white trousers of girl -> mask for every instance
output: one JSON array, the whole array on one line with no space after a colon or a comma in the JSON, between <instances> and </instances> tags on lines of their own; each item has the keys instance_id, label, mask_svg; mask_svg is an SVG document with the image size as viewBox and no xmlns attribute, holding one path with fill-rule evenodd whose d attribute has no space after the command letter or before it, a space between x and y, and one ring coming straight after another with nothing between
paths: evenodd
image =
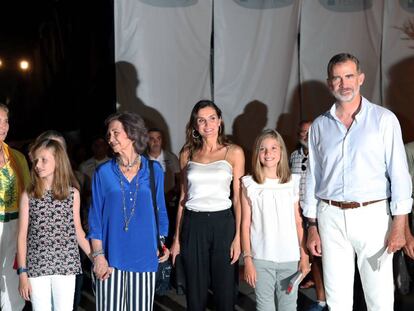
<instances>
[{"instance_id":1,"label":"white trousers of girl","mask_svg":"<svg viewBox=\"0 0 414 311\"><path fill-rule=\"evenodd\" d=\"M353 292L355 261L355 254L357 257L357 264L360 274L363 289L368 311L389 311L394 309L394 292L392 262L392 253L379 267L378 260L386 248L386 242L391 224L388 202L384 200L370 205L344 210L321 201L318 208L318 225L322 246L323 275L327 301L330 310L337 311L353 311Z\"/></svg>"},{"instance_id":2,"label":"white trousers of girl","mask_svg":"<svg viewBox=\"0 0 414 311\"><path fill-rule=\"evenodd\" d=\"M73 311L73 305L76 280L76 275L52 275L50 276L45 276L29 278L29 280L32 290L30 298L33 311L47 311L51 310L56 311Z\"/></svg>"}]
</instances>

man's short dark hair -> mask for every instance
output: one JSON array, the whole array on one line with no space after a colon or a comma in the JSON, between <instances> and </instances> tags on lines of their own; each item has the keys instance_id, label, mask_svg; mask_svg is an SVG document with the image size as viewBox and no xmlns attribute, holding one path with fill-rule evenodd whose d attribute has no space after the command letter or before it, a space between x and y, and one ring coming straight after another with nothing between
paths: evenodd
<instances>
[{"instance_id":1,"label":"man's short dark hair","mask_svg":"<svg viewBox=\"0 0 414 311\"><path fill-rule=\"evenodd\" d=\"M154 127L153 128L149 128L148 131L148 133L153 132L157 132L161 134L162 137L163 135L163 131L162 133L161 129Z\"/></svg>"},{"instance_id":2,"label":"man's short dark hair","mask_svg":"<svg viewBox=\"0 0 414 311\"><path fill-rule=\"evenodd\" d=\"M330 60L327 67L327 71L328 79L329 77L330 79L333 66L339 63L343 63L347 61L351 61L355 63L356 65L357 71L359 74L360 70L360 65L359 61L354 55L347 53L341 53L333 56Z\"/></svg>"}]
</instances>

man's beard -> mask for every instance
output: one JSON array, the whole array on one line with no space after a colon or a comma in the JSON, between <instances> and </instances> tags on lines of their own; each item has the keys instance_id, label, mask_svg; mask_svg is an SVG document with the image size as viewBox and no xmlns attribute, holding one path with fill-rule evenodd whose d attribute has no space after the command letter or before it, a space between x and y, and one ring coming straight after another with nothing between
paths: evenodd
<instances>
[{"instance_id":1,"label":"man's beard","mask_svg":"<svg viewBox=\"0 0 414 311\"><path fill-rule=\"evenodd\" d=\"M347 88L343 90L348 90L351 92L347 95L341 95L341 90L331 92L334 97L340 102L351 102L356 96L360 89L359 84L356 89L351 88Z\"/></svg>"}]
</instances>

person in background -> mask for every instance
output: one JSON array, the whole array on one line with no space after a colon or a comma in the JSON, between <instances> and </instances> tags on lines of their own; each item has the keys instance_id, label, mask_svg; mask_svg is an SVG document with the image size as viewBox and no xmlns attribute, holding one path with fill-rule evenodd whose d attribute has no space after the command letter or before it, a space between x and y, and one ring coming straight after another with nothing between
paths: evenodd
<instances>
[{"instance_id":1,"label":"person in background","mask_svg":"<svg viewBox=\"0 0 414 311\"><path fill-rule=\"evenodd\" d=\"M89 180L92 180L95 171L98 165L99 165L111 159L108 156L109 147L105 139L101 137L93 139L91 147L92 153L92 157L80 163L79 167L79 171L88 176Z\"/></svg>"},{"instance_id":2,"label":"person in background","mask_svg":"<svg viewBox=\"0 0 414 311\"><path fill-rule=\"evenodd\" d=\"M169 224L169 233L166 241L167 246L171 246L175 229L176 219L180 189L180 170L179 161L176 155L168 151L163 149L163 134L159 128L150 128L148 131L149 138L146 153L149 159L157 161L161 164L164 172L164 190L166 201ZM182 265L181 259L178 255L174 268L175 284L177 294L183 295L185 290L185 277Z\"/></svg>"},{"instance_id":3,"label":"person in background","mask_svg":"<svg viewBox=\"0 0 414 311\"><path fill-rule=\"evenodd\" d=\"M176 155L168 151L163 149L163 135L160 129L152 128L148 130L149 142L148 140L147 154L150 159L158 161L161 165L163 169L165 178L164 181L164 189L166 196L166 203L178 201L175 199L179 194L179 187L180 183L179 179L180 173L179 161Z\"/></svg>"},{"instance_id":4,"label":"person in background","mask_svg":"<svg viewBox=\"0 0 414 311\"><path fill-rule=\"evenodd\" d=\"M413 206L410 217L409 216L407 220L406 233L406 244L404 247L404 253L408 256L414 261L414 238L413 234L414 230L414 206ZM405 145L405 149L407 158L408 165L410 176L411 176L412 184L414 184L414 142L410 142ZM412 260L410 263L410 267L414 267L414 263ZM414 198L414 189L412 189L412 198ZM410 220L411 217L411 222Z\"/></svg>"},{"instance_id":5,"label":"person in background","mask_svg":"<svg viewBox=\"0 0 414 311\"><path fill-rule=\"evenodd\" d=\"M85 177L85 181L83 189L82 198L83 199L81 211L81 219L84 227L88 232L88 221L87 223L89 207L91 202L91 186L93 175L97 167L111 159L108 155L109 150L109 146L105 139L101 137L97 137L92 141L91 150L93 155L88 159L84 161L79 164L78 171Z\"/></svg>"},{"instance_id":6,"label":"person in background","mask_svg":"<svg viewBox=\"0 0 414 311\"><path fill-rule=\"evenodd\" d=\"M312 123L310 120L303 120L299 123L298 140L298 146L292 153L290 157L290 165L292 174L298 174L301 176L300 181L300 206L302 206L304 198L306 181L306 174L308 162L308 133ZM326 299L322 274L322 263L320 257L315 257L310 254L310 259L312 263L310 278L304 278L304 284L299 287L306 289L315 286L317 301L311 304L307 310L308 311L321 311L326 309Z\"/></svg>"},{"instance_id":7,"label":"person in background","mask_svg":"<svg viewBox=\"0 0 414 311\"><path fill-rule=\"evenodd\" d=\"M116 157L98 166L93 177L92 186L92 201L89 213L89 232L88 236L92 244L93 270L96 277L95 287L96 299L96 310L127 310L151 311L153 307L155 283L155 275L158 268L158 262L167 260L169 256L168 248L158 259L157 252L158 231L154 212L150 182L150 175L149 160L142 155L147 145L148 135L143 119L139 115L129 112L120 112L109 116L105 122L107 129L107 140ZM154 160L154 173L159 220L159 234L164 238L168 232L168 219L165 205L163 180L164 176L161 165Z\"/></svg>"},{"instance_id":8,"label":"person in background","mask_svg":"<svg viewBox=\"0 0 414 311\"><path fill-rule=\"evenodd\" d=\"M16 150L9 147L5 142L9 129L9 110L7 106L0 103L0 309L3 311L21 311L24 307L25 303L19 294L18 289L19 278L14 267L16 255L16 239L18 228L19 207L21 194L30 183L30 176L27 162L23 154Z\"/></svg>"},{"instance_id":9,"label":"person in background","mask_svg":"<svg viewBox=\"0 0 414 311\"><path fill-rule=\"evenodd\" d=\"M69 159L61 142L54 139L42 139L35 142L30 151L30 156L33 162L31 171L32 179L31 186L22 195L20 208L18 241L17 245L18 251L17 259L19 267L17 271L19 275L19 292L23 299L31 301L33 310L72 310L75 290L76 275L82 273L78 244L86 254L90 255L90 246L86 238L80 222L80 202L79 185L72 171Z\"/></svg>"},{"instance_id":10,"label":"person in background","mask_svg":"<svg viewBox=\"0 0 414 311\"><path fill-rule=\"evenodd\" d=\"M290 281L297 273L301 273L303 278L310 272L309 258L305 244L303 225L299 204L299 186L301 176L290 172L285 144L280 134L273 130L264 130L256 139L253 151L252 164L253 174L242 177L242 232L241 236L244 262L245 266L245 281L255 289L257 310L275 310L292 311L297 311L297 285L288 290Z\"/></svg>"},{"instance_id":11,"label":"person in background","mask_svg":"<svg viewBox=\"0 0 414 311\"><path fill-rule=\"evenodd\" d=\"M394 310L394 287L391 255L406 244L405 233L407 214L411 212L412 204L412 185L407 166L400 126L396 117L391 111L370 102L360 94L360 88L364 81L365 76L356 57L347 53L341 53L332 57L327 67L327 83L336 100L331 109L320 116L313 122L309 134L309 160L303 214L308 218L307 225L308 236L307 247L314 256L322 256L324 282L327 301L330 310L353 310L353 291L355 264L355 255L357 262L368 310Z\"/></svg>"},{"instance_id":12,"label":"person in background","mask_svg":"<svg viewBox=\"0 0 414 311\"><path fill-rule=\"evenodd\" d=\"M193 311L205 310L207 305L208 291L210 284L212 289L216 310L221 311L233 310L235 303L236 267L240 253L240 225L241 217L240 194L240 179L244 173L244 152L239 146L229 143L226 138L221 111L211 100L201 100L192 109L189 122L186 127L186 142L180 153L181 179L181 194L177 214L176 229L171 250L174 264L177 255L181 253L186 277L186 297L188 310Z\"/></svg>"}]
</instances>

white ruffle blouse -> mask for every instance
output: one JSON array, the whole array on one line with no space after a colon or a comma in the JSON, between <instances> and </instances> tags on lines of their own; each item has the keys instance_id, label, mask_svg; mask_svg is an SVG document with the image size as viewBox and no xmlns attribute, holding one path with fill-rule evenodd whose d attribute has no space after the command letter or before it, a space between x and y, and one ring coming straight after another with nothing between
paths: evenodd
<instances>
[{"instance_id":1,"label":"white ruffle blouse","mask_svg":"<svg viewBox=\"0 0 414 311\"><path fill-rule=\"evenodd\" d=\"M299 195L300 175L293 174L291 179L288 183L280 184L278 179L266 179L263 184L256 183L250 175L246 176L242 178L242 183L245 189L251 208L251 225L250 229L251 249L253 258L267 260L279 263L286 262L299 261L300 257L299 243L296 226L295 217L294 204L299 201Z\"/></svg>"}]
</instances>

